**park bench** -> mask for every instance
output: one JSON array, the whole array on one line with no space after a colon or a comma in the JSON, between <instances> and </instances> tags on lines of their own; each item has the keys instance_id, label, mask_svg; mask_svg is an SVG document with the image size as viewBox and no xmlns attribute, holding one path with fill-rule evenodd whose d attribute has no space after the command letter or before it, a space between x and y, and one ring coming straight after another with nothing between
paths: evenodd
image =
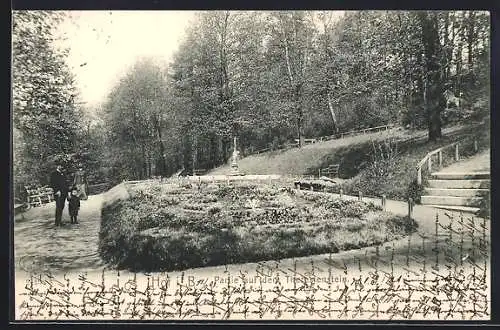
<instances>
[{"instance_id":1,"label":"park bench","mask_svg":"<svg viewBox=\"0 0 500 330\"><path fill-rule=\"evenodd\" d=\"M205 169L194 169L193 171L193 175L197 176L202 175L203 175L208 171Z\"/></svg>"},{"instance_id":2,"label":"park bench","mask_svg":"<svg viewBox=\"0 0 500 330\"><path fill-rule=\"evenodd\" d=\"M304 143L305 145L309 144L313 144L317 142L317 139L304 139ZM299 139L295 139L295 144L298 145L299 145Z\"/></svg>"},{"instance_id":3,"label":"park bench","mask_svg":"<svg viewBox=\"0 0 500 330\"><path fill-rule=\"evenodd\" d=\"M27 194L27 201L28 207L34 207L43 205L44 203L48 203L53 201L54 200L54 196L52 188L48 187L44 186L46 187L25 187Z\"/></svg>"},{"instance_id":4,"label":"park bench","mask_svg":"<svg viewBox=\"0 0 500 330\"><path fill-rule=\"evenodd\" d=\"M330 165L326 168L320 169L319 172L319 177L323 176L330 177L337 177L339 172L340 165L338 164L332 164L334 165Z\"/></svg>"}]
</instances>

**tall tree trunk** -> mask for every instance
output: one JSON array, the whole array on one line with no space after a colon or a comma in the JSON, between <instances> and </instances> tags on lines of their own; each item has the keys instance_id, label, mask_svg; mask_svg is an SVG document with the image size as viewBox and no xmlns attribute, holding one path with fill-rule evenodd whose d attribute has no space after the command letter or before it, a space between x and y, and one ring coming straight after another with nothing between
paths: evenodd
<instances>
[{"instance_id":1,"label":"tall tree trunk","mask_svg":"<svg viewBox=\"0 0 500 330\"><path fill-rule=\"evenodd\" d=\"M444 79L445 83L448 80L450 72L450 66L451 60L449 54L450 54L449 50L450 46L449 37L450 15L451 14L447 12L445 13L444 22L444 26L443 45L445 53L444 64L445 65L443 75L444 73Z\"/></svg>"},{"instance_id":2,"label":"tall tree trunk","mask_svg":"<svg viewBox=\"0 0 500 330\"><path fill-rule=\"evenodd\" d=\"M453 57L456 34L455 13L449 13L448 15L451 33L451 37L448 41L447 56L447 71L446 76L448 80L450 78L451 70L453 63Z\"/></svg>"},{"instance_id":3,"label":"tall tree trunk","mask_svg":"<svg viewBox=\"0 0 500 330\"><path fill-rule=\"evenodd\" d=\"M164 143L162 138L161 127L159 118L155 116L154 121L155 128L157 133L157 137L159 142L159 151L160 167L158 171L161 176L166 176L166 165L165 152L165 148Z\"/></svg>"},{"instance_id":4,"label":"tall tree trunk","mask_svg":"<svg viewBox=\"0 0 500 330\"><path fill-rule=\"evenodd\" d=\"M444 107L442 88L441 69L439 61L440 55L440 48L437 13L419 12L418 14L422 29L422 42L424 47L425 61L425 99L424 103L427 110L428 118L428 136L430 141L434 141L442 136L441 127L441 113Z\"/></svg>"},{"instance_id":5,"label":"tall tree trunk","mask_svg":"<svg viewBox=\"0 0 500 330\"><path fill-rule=\"evenodd\" d=\"M304 115L303 108L301 102L301 87L302 86L298 85L295 90L294 100L295 108L297 123L297 130L299 143L299 147L302 147L304 144Z\"/></svg>"},{"instance_id":6,"label":"tall tree trunk","mask_svg":"<svg viewBox=\"0 0 500 330\"><path fill-rule=\"evenodd\" d=\"M420 127L423 123L422 117L427 118L428 116L427 112L426 93L426 71L424 67L425 63L421 53L419 51L416 57L418 65L423 68L417 72L416 87L412 96L412 105L418 109L422 105L424 112L423 117L418 110L412 111L412 122L413 128Z\"/></svg>"},{"instance_id":7,"label":"tall tree trunk","mask_svg":"<svg viewBox=\"0 0 500 330\"><path fill-rule=\"evenodd\" d=\"M467 35L468 63L468 67L469 71L473 71L473 49L475 38L475 15L474 11L469 11L468 20L467 31Z\"/></svg>"},{"instance_id":8,"label":"tall tree trunk","mask_svg":"<svg viewBox=\"0 0 500 330\"><path fill-rule=\"evenodd\" d=\"M192 132L188 132L188 133L184 135L183 161L184 167L186 173L192 173L193 169L193 153Z\"/></svg>"},{"instance_id":9,"label":"tall tree trunk","mask_svg":"<svg viewBox=\"0 0 500 330\"><path fill-rule=\"evenodd\" d=\"M223 164L225 163L224 158L224 150L223 139L220 134L219 136L217 133L216 137L217 149L217 159L216 157L217 164L218 166Z\"/></svg>"},{"instance_id":10,"label":"tall tree trunk","mask_svg":"<svg viewBox=\"0 0 500 330\"><path fill-rule=\"evenodd\" d=\"M210 133L209 142L209 162L210 168L214 168L218 166L217 161L217 156L218 148L217 139L216 135L212 132Z\"/></svg>"},{"instance_id":11,"label":"tall tree trunk","mask_svg":"<svg viewBox=\"0 0 500 330\"><path fill-rule=\"evenodd\" d=\"M326 59L331 62L333 61L333 54L330 48L331 41L329 35L329 27L327 23L325 17L325 21L323 21L324 33L324 41L323 45ZM331 96L331 89L329 84L327 82L327 93L326 91L327 97L327 101L330 112L332 117L333 123L333 131L335 135L339 130L337 122L337 117L334 110L332 101ZM327 79L334 79L334 75L330 67L327 71Z\"/></svg>"},{"instance_id":12,"label":"tall tree trunk","mask_svg":"<svg viewBox=\"0 0 500 330\"><path fill-rule=\"evenodd\" d=\"M195 171L198 167L198 156L197 158L198 152L198 139L196 135L194 135L192 141L192 169L193 169L192 173L194 176Z\"/></svg>"},{"instance_id":13,"label":"tall tree trunk","mask_svg":"<svg viewBox=\"0 0 500 330\"><path fill-rule=\"evenodd\" d=\"M147 167L146 156L145 147L143 143L141 143L141 161L142 165L141 172L141 179L144 179L147 175Z\"/></svg>"},{"instance_id":14,"label":"tall tree trunk","mask_svg":"<svg viewBox=\"0 0 500 330\"><path fill-rule=\"evenodd\" d=\"M153 169L151 153L150 148L148 148L148 153L147 151L148 159L147 157L148 169L148 176L146 177L151 178L152 176L152 167Z\"/></svg>"},{"instance_id":15,"label":"tall tree trunk","mask_svg":"<svg viewBox=\"0 0 500 330\"><path fill-rule=\"evenodd\" d=\"M459 24L464 20L460 18L460 14L456 14L458 15L457 20L458 18L457 31L457 45L455 59L456 63L456 74L457 78L455 82L455 91L459 94L462 88L461 84L461 80L463 65L463 49L464 33L465 29L463 28L463 24Z\"/></svg>"},{"instance_id":16,"label":"tall tree trunk","mask_svg":"<svg viewBox=\"0 0 500 330\"><path fill-rule=\"evenodd\" d=\"M289 41L287 37L285 37L284 43L285 59L290 87L295 110L295 116L297 128L297 132L299 143L299 147L302 147L304 143L304 138L302 133L303 127L302 129L303 123L303 115L301 105L298 104L300 97L300 89L299 85L294 77L292 69L289 46Z\"/></svg>"}]
</instances>

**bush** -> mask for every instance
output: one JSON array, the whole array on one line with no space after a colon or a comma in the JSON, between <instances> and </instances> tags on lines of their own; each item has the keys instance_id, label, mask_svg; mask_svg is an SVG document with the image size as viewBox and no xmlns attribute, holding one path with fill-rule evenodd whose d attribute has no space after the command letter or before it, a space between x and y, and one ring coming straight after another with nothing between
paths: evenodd
<instances>
[{"instance_id":1,"label":"bush","mask_svg":"<svg viewBox=\"0 0 500 330\"><path fill-rule=\"evenodd\" d=\"M405 197L406 201L410 198L416 203L420 204L421 200L421 196L423 195L424 191L424 184L419 185L417 182L417 179L413 179L408 187L407 193Z\"/></svg>"},{"instance_id":2,"label":"bush","mask_svg":"<svg viewBox=\"0 0 500 330\"><path fill-rule=\"evenodd\" d=\"M389 159L390 160L380 160L369 165L357 176L350 180L345 182L342 187L346 194L357 195L361 190L365 196L374 196L379 197L383 195L390 199L406 200L408 195L408 188L410 184L411 176L408 174L414 172L410 164ZM405 176L401 175L405 172Z\"/></svg>"},{"instance_id":3,"label":"bush","mask_svg":"<svg viewBox=\"0 0 500 330\"><path fill-rule=\"evenodd\" d=\"M401 144L398 147L398 152L391 152L391 148L387 147L382 147L383 153L377 145L371 149L375 150L379 150L372 153L372 161L365 163L359 174L343 183L342 188L346 194L357 195L360 190L366 196L380 197L384 195L389 199L407 201L410 197L418 204L426 183L426 176L423 177L423 183L420 187L416 182L416 166L425 156L428 152L462 139L469 133L469 136L461 146L460 153L465 157L475 155L473 141L475 137L478 142L479 151L489 148L489 127L486 125L478 129L477 127L465 129L454 135L440 139L439 141ZM446 149L443 155L443 168L454 162L453 149ZM397 150L394 146L393 150Z\"/></svg>"},{"instance_id":4,"label":"bush","mask_svg":"<svg viewBox=\"0 0 500 330\"><path fill-rule=\"evenodd\" d=\"M381 211L380 207L370 203L335 199L330 196L321 195L311 200L311 194L261 185L240 184L228 187L214 186L205 195L220 196L216 199L209 198L203 203L196 202L203 198L196 188L178 195L178 187L160 187L161 183L154 183L158 186L130 186L128 198L121 198L111 203L105 201L103 205L99 246L99 253L106 262L119 268L126 268L136 271L170 271L202 266L267 260L334 252L378 244L411 233L416 227L409 221ZM180 203L166 205L164 201L176 197ZM256 201L251 208L244 208L250 201Z\"/></svg>"}]
</instances>

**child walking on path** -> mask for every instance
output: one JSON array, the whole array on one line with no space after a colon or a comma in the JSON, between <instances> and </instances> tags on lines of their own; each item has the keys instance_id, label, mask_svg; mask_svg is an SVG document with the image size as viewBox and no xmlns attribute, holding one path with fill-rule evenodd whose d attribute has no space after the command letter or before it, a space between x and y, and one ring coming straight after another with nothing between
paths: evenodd
<instances>
[{"instance_id":1,"label":"child walking on path","mask_svg":"<svg viewBox=\"0 0 500 330\"><path fill-rule=\"evenodd\" d=\"M77 217L80 206L80 200L77 188L73 187L71 191L71 193L68 197L69 207L69 211L72 225L73 224L78 224Z\"/></svg>"}]
</instances>

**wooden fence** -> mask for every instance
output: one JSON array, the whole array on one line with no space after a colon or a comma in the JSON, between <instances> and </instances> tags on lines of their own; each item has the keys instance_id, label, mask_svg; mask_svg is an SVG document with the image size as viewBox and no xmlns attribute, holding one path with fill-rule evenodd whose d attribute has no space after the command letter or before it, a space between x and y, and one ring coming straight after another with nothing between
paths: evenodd
<instances>
[{"instance_id":1,"label":"wooden fence","mask_svg":"<svg viewBox=\"0 0 500 330\"><path fill-rule=\"evenodd\" d=\"M339 133L339 134L321 137L318 138L319 141L327 141L339 138L342 139L345 137L347 137L366 134L371 133L383 131L386 131L395 127L395 125L391 124L389 125L385 125L369 128L358 130L354 130L346 132Z\"/></svg>"},{"instance_id":2,"label":"wooden fence","mask_svg":"<svg viewBox=\"0 0 500 330\"><path fill-rule=\"evenodd\" d=\"M111 188L111 184L106 182L104 183L100 183L96 184L88 185L88 195L94 195L102 193L110 189Z\"/></svg>"},{"instance_id":3,"label":"wooden fence","mask_svg":"<svg viewBox=\"0 0 500 330\"><path fill-rule=\"evenodd\" d=\"M377 200L380 201L380 205L385 212L386 210L387 199L385 194L380 196L373 196L365 195L362 191L358 191L357 195L350 195L344 194L344 192L340 185L336 184L337 183L325 182L321 183L316 180L308 181L310 182L298 180L294 182L295 189L302 190L306 193L315 193L322 194L333 195L337 194L339 199L354 200L370 202L375 203ZM408 218L413 218L413 213L414 207L416 203L411 197L406 200L408 213L407 214Z\"/></svg>"},{"instance_id":4,"label":"wooden fence","mask_svg":"<svg viewBox=\"0 0 500 330\"><path fill-rule=\"evenodd\" d=\"M358 130L354 130L346 132L338 133L338 134L320 137L313 139L304 139L304 144L313 144L319 142L327 141L335 139L342 139L347 137L366 134L375 132L386 131L395 127L392 123L391 125L385 125L369 128ZM293 143L288 143L278 146L274 148L270 147L250 151L245 153L245 156L248 156L267 152L272 151L282 151L299 147L298 139L295 139Z\"/></svg>"}]
</instances>

